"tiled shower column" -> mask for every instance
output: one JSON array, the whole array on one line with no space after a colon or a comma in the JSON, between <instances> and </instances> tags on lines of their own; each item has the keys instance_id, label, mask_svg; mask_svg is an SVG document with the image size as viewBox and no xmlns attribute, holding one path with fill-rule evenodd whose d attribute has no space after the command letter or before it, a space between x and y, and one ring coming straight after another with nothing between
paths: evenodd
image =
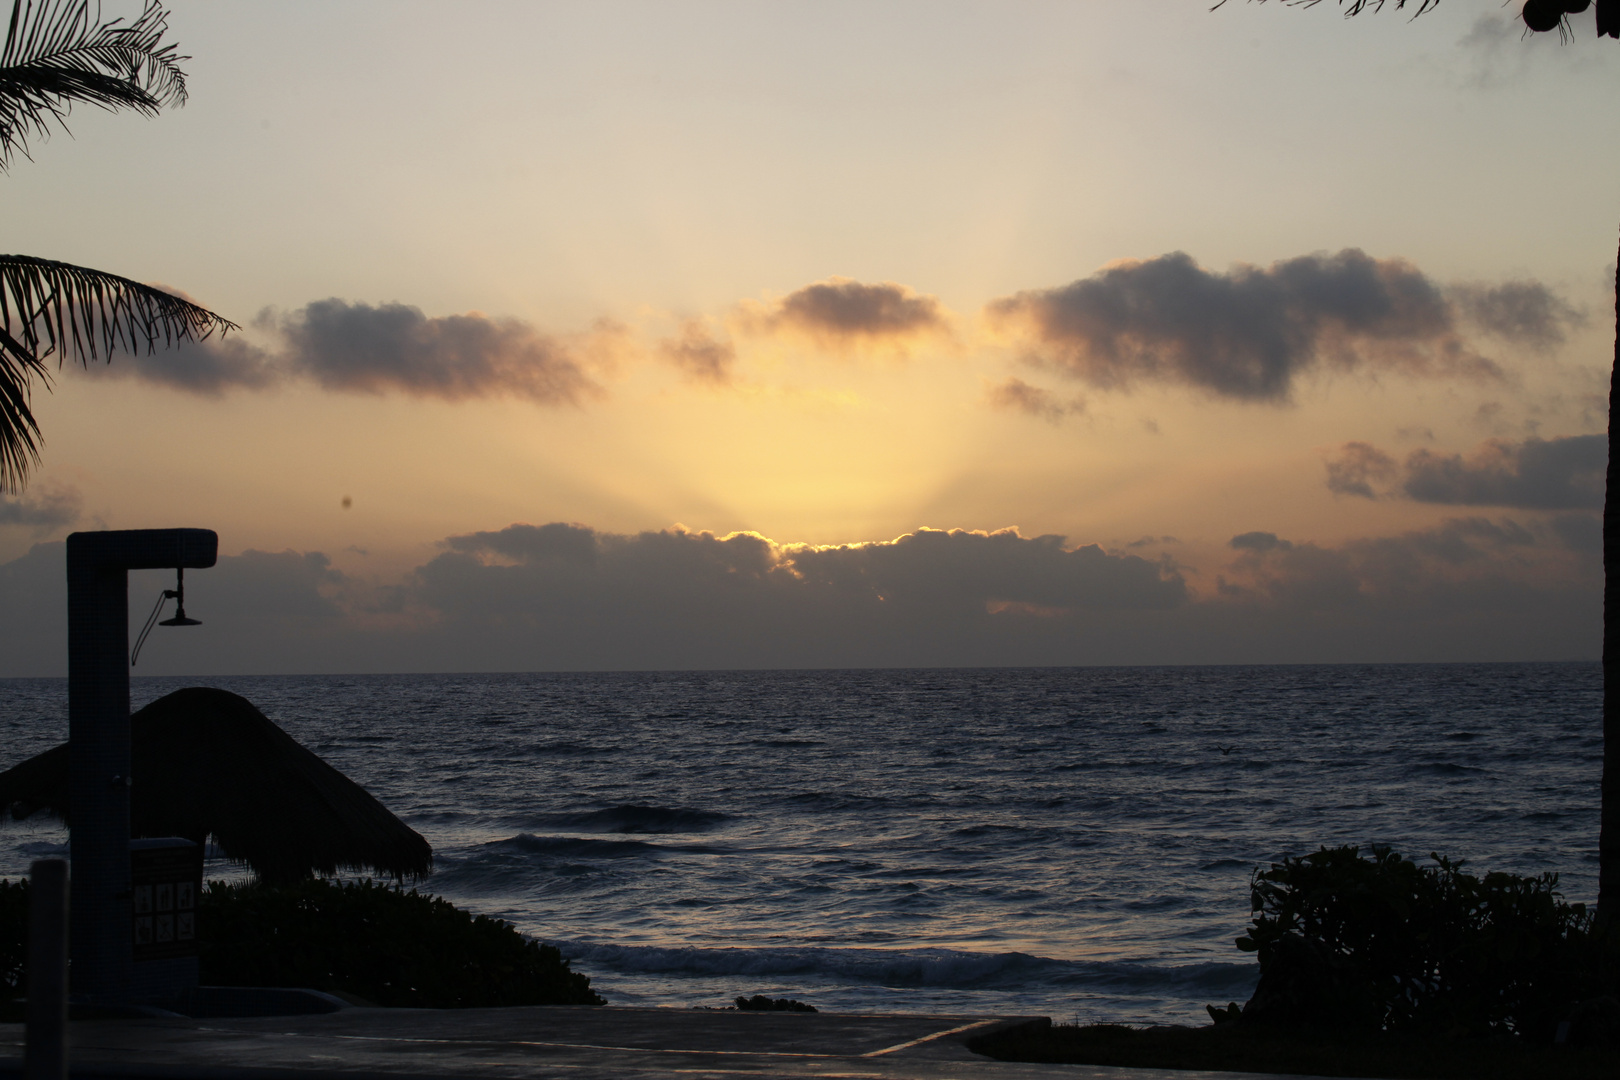
<instances>
[{"instance_id":1,"label":"tiled shower column","mask_svg":"<svg viewBox=\"0 0 1620 1080\"><path fill-rule=\"evenodd\" d=\"M71 921L71 990L77 999L108 1002L127 1001L131 994L132 956L131 871L129 669L127 571L131 569L207 568L216 562L218 535L204 528L78 532L67 539L69 682Z\"/></svg>"}]
</instances>

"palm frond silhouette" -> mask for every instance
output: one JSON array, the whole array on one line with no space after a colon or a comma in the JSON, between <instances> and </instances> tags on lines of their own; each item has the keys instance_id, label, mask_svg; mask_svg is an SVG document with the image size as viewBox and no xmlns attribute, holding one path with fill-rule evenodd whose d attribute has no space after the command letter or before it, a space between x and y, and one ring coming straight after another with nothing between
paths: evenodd
<instances>
[{"instance_id":1,"label":"palm frond silhouette","mask_svg":"<svg viewBox=\"0 0 1620 1080\"><path fill-rule=\"evenodd\" d=\"M0 55L0 168L7 168L16 152L27 156L27 137L47 135L53 127L63 127L72 105L81 101L110 109L128 107L153 116L165 105L183 105L186 99L185 76L178 64L190 58L176 55L176 45L162 45L168 13L153 0L135 21L100 20L99 4L93 8L87 0L15 0L4 47Z\"/></svg>"},{"instance_id":2,"label":"palm frond silhouette","mask_svg":"<svg viewBox=\"0 0 1620 1080\"><path fill-rule=\"evenodd\" d=\"M115 274L30 256L0 255L0 491L19 492L40 460L42 437L29 403L35 381L49 389L48 357L87 365L93 359L111 360L114 352L148 352L239 328L234 323L178 296ZM175 45L163 43L168 14L155 0L149 1L138 18L102 20L99 7L86 0L14 0L0 63L0 171L7 170L17 155L28 157L28 140L66 129L66 119L74 104L87 103L110 110L128 107L147 115L186 101L186 80Z\"/></svg>"}]
</instances>

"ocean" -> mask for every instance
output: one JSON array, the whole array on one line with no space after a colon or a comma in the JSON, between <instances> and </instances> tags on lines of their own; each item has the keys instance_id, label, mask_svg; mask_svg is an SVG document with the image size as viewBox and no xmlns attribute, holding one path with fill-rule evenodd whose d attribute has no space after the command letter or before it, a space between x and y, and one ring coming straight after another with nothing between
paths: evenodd
<instances>
[{"instance_id":1,"label":"ocean","mask_svg":"<svg viewBox=\"0 0 1620 1080\"><path fill-rule=\"evenodd\" d=\"M1250 919L1247 883L1253 868L1324 845L1384 843L1417 858L1437 851L1481 871L1558 872L1569 900L1594 899L1601 757L1601 671L1596 663L1542 664L797 671L133 679L134 707L199 681L237 692L380 799L433 843L436 871L418 886L559 946L613 1005L718 1006L743 993L798 997L824 1010L1047 1014L1058 1020L1200 1023L1204 1005L1247 998L1258 971L1232 944ZM0 769L66 739L65 679L0 679ZM0 829L0 876L20 876L31 859L64 851L65 830L38 817ZM210 876L240 876L227 862L211 860Z\"/></svg>"}]
</instances>

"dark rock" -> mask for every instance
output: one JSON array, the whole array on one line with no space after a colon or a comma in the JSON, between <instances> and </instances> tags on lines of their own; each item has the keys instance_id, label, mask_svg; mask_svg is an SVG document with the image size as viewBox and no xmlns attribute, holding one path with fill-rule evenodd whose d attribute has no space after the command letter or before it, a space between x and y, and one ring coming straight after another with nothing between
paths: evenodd
<instances>
[{"instance_id":1,"label":"dark rock","mask_svg":"<svg viewBox=\"0 0 1620 1080\"><path fill-rule=\"evenodd\" d=\"M747 1011L784 1011L813 1013L818 1011L815 1007L792 999L782 998L774 999L762 994L757 994L751 998L739 996L735 1001L736 1009Z\"/></svg>"}]
</instances>

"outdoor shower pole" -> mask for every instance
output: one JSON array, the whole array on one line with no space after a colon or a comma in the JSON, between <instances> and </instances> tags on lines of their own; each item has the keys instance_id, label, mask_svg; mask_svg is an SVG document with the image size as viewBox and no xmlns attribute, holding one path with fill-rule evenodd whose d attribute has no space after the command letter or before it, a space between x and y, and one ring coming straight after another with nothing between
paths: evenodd
<instances>
[{"instance_id":1,"label":"outdoor shower pole","mask_svg":"<svg viewBox=\"0 0 1620 1080\"><path fill-rule=\"evenodd\" d=\"M204 528L76 532L67 538L70 802L70 935L72 992L82 1000L113 1002L129 1000L132 971L130 768L128 594L128 569L205 568L216 564L218 534Z\"/></svg>"}]
</instances>

